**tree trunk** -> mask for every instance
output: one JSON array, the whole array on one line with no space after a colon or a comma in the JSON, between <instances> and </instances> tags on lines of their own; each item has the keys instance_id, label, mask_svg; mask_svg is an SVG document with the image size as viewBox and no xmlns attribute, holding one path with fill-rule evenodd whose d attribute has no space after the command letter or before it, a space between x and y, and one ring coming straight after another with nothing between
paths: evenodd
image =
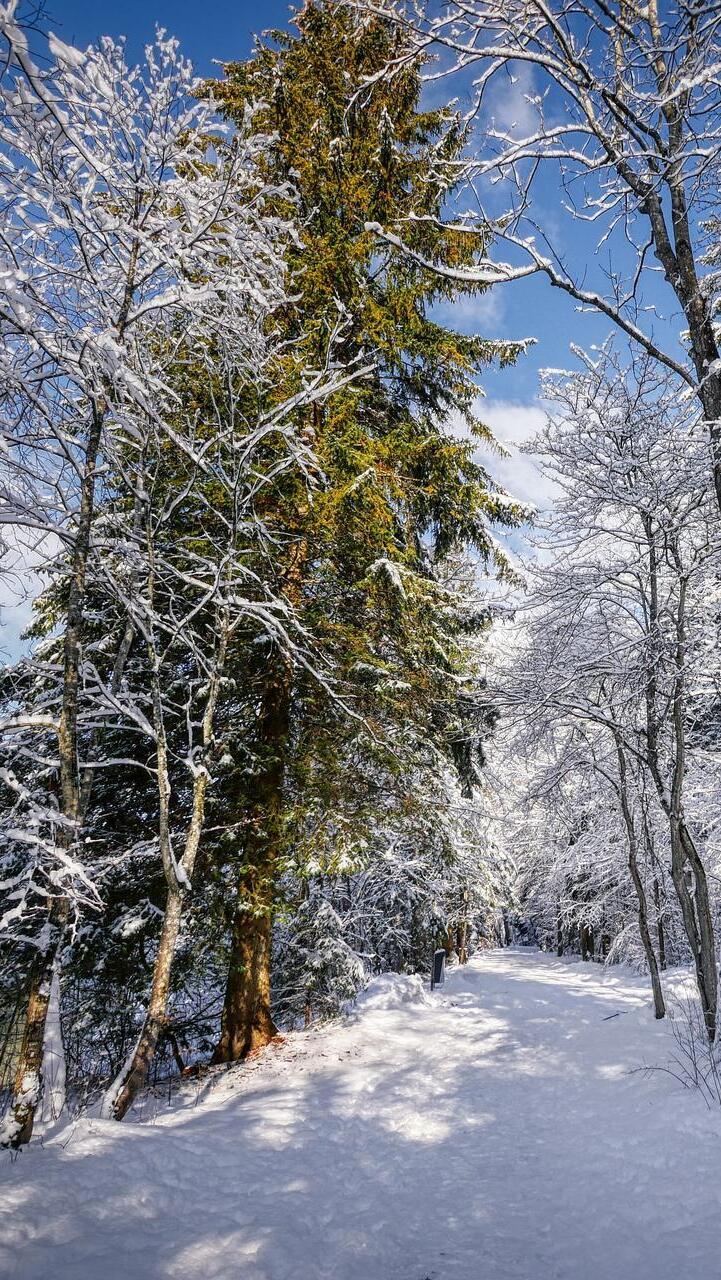
<instances>
[{"instance_id":1,"label":"tree trunk","mask_svg":"<svg viewBox=\"0 0 721 1280\"><path fill-rule=\"evenodd\" d=\"M685 932L693 958L700 1001L705 1025L710 1041L715 1040L717 1015L718 983L715 956L715 941L705 869L683 819L671 813L670 821L672 860L672 880L681 909ZM693 878L692 889L687 882L686 875L687 867Z\"/></svg>"},{"instance_id":2,"label":"tree trunk","mask_svg":"<svg viewBox=\"0 0 721 1280\"><path fill-rule=\"evenodd\" d=\"M655 1017L660 1020L665 1017L666 1011L656 954L654 950L648 924L648 915L646 894L638 868L635 853L629 852L629 867L636 892L638 901L638 908L639 930L650 975L653 993Z\"/></svg>"},{"instance_id":3,"label":"tree trunk","mask_svg":"<svg viewBox=\"0 0 721 1280\"><path fill-rule=\"evenodd\" d=\"M642 813L644 836L644 844L649 867L653 875L652 889L658 946L659 967L662 972L666 970L666 945L664 921L665 889L662 896L661 884L659 878L659 864L651 831L645 811Z\"/></svg>"},{"instance_id":4,"label":"tree trunk","mask_svg":"<svg viewBox=\"0 0 721 1280\"><path fill-rule=\"evenodd\" d=\"M658 877L654 875L653 888L654 905L656 916L656 925L658 944L659 962L661 971L665 971L667 966L666 961L665 932L663 920L663 913L661 903L661 895Z\"/></svg>"},{"instance_id":5,"label":"tree trunk","mask_svg":"<svg viewBox=\"0 0 721 1280\"><path fill-rule=\"evenodd\" d=\"M456 934L456 949L458 956L459 964L465 964L468 962L468 948L467 944L468 928L468 922L464 919L458 924Z\"/></svg>"},{"instance_id":6,"label":"tree trunk","mask_svg":"<svg viewBox=\"0 0 721 1280\"><path fill-rule=\"evenodd\" d=\"M80 833L80 783L78 767L78 696L82 650L82 631L94 504L96 470L103 428L103 407L94 404L86 445L76 531L71 560L71 573L63 647L62 704L58 727L58 751L61 812L71 825L60 827L57 843L71 852ZM45 945L32 971L25 1028L16 1074L14 1094L10 1109L11 1145L18 1146L31 1140L36 1110L42 1098L44 1042L52 976L61 946L69 914L69 904L65 898L54 898L50 910Z\"/></svg>"},{"instance_id":7,"label":"tree trunk","mask_svg":"<svg viewBox=\"0 0 721 1280\"><path fill-rule=\"evenodd\" d=\"M686 658L686 601L688 578L684 572L677 543L669 538L667 546L678 575L678 599L675 622L676 637L675 672L672 702L672 718L674 753L671 787L669 792L659 762L656 674L652 661L646 685L646 735L649 766L661 805L669 821L672 862L672 879L681 909L684 927L694 961L700 1001L709 1041L714 1042L716 1031L717 1001L717 980L714 933L705 868L685 823L683 800L686 748L685 730L686 722L685 664ZM644 522L649 551L651 591L650 598L650 636L654 637L658 623L657 553L651 520L648 516ZM686 863L695 880L693 896L686 881Z\"/></svg>"},{"instance_id":8,"label":"tree trunk","mask_svg":"<svg viewBox=\"0 0 721 1280\"><path fill-rule=\"evenodd\" d=\"M141 1032L129 1062L125 1065L106 1095L106 1104L103 1109L106 1116L122 1120L147 1078L149 1069L159 1041L166 1029L166 1014L173 960L181 923L183 894L177 889L170 889L168 896L159 946L155 964L150 1000Z\"/></svg>"},{"instance_id":9,"label":"tree trunk","mask_svg":"<svg viewBox=\"0 0 721 1280\"><path fill-rule=\"evenodd\" d=\"M36 1114L43 1095L43 1070L45 1035L55 960L58 946L57 938L61 930L60 922L55 920L50 941L45 951L37 956L31 970L27 1001L26 1017L18 1060L14 1077L12 1102L0 1129L0 1145L16 1148L29 1142L32 1136Z\"/></svg>"},{"instance_id":10,"label":"tree trunk","mask_svg":"<svg viewBox=\"0 0 721 1280\"><path fill-rule=\"evenodd\" d=\"M270 906L255 916L237 909L234 920L230 963L220 1039L213 1056L213 1062L234 1062L265 1046L277 1033L271 1012L271 958L272 924Z\"/></svg>"},{"instance_id":11,"label":"tree trunk","mask_svg":"<svg viewBox=\"0 0 721 1280\"><path fill-rule=\"evenodd\" d=\"M637 898L639 930L652 985L655 1015L657 1020L665 1017L666 1012L657 959L652 943L648 922L648 909L645 888L638 864L637 829L628 794L626 757L619 734L615 734L616 747L619 769L619 785L618 792L627 835L629 869Z\"/></svg>"},{"instance_id":12,"label":"tree trunk","mask_svg":"<svg viewBox=\"0 0 721 1280\"><path fill-rule=\"evenodd\" d=\"M163 864L168 890L149 1003L141 1032L132 1055L105 1095L102 1113L121 1121L145 1082L160 1039L168 1031L167 1010L175 949L180 931L185 894L190 888L204 823L216 708L226 659L228 636L228 620L226 606L222 603L216 616L217 633L216 647L202 723L202 753L194 772L192 809L181 859L175 863L170 836L170 815L171 789L163 708L160 693L160 670L153 640L148 636L147 645L154 667L152 684L156 738L157 779L159 808L158 830Z\"/></svg>"},{"instance_id":13,"label":"tree trunk","mask_svg":"<svg viewBox=\"0 0 721 1280\"><path fill-rule=\"evenodd\" d=\"M258 747L260 762L248 824L231 933L231 950L219 1039L212 1058L212 1063L227 1063L239 1060L268 1043L277 1033L271 1012L272 913L276 878L283 845L283 789L291 707L293 679L292 665L288 657L279 654L278 667L264 692L259 716Z\"/></svg>"},{"instance_id":14,"label":"tree trunk","mask_svg":"<svg viewBox=\"0 0 721 1280\"><path fill-rule=\"evenodd\" d=\"M683 819L672 813L671 818L672 878L681 908L684 925L693 956L702 1011L709 1040L713 1042L716 1034L717 1002L717 977L714 934L705 869ZM693 880L692 887L687 882L686 873L687 865Z\"/></svg>"}]
</instances>

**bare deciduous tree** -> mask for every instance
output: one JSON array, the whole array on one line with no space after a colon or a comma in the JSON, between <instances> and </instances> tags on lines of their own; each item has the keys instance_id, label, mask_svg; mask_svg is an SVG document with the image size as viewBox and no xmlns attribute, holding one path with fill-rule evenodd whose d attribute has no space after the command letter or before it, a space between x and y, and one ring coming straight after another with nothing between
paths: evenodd
<instances>
[{"instance_id":1,"label":"bare deciduous tree","mask_svg":"<svg viewBox=\"0 0 721 1280\"><path fill-rule=\"evenodd\" d=\"M470 196L461 224L486 244L489 225L498 244L509 248L509 262L481 260L474 274L488 284L540 274L584 308L601 312L648 354L672 371L698 395L710 436L716 497L721 506L721 363L715 321L718 304L718 184L721 155L721 17L714 7L615 0L452 0L439 11L424 0L360 0L359 8L394 19L415 34L415 54L440 54L430 79L449 78L473 100L467 118L479 124L466 170ZM497 123L496 101L515 85L518 123ZM387 241L403 248L403 227L376 228ZM576 235L567 235L563 214L576 222ZM596 236L590 244L581 224Z\"/></svg>"},{"instance_id":2,"label":"bare deciduous tree","mask_svg":"<svg viewBox=\"0 0 721 1280\"><path fill-rule=\"evenodd\" d=\"M137 551L148 521L143 471L147 450L175 452L197 476L208 475L208 448L180 413L173 372L186 349L208 349L215 334L234 347L236 362L255 371L263 350L263 324L283 294L283 250L290 227L264 210L265 188L254 163L265 144L249 127L228 139L216 125L211 103L195 100L192 70L163 32L147 50L144 69L128 67L122 47L107 39L83 52L49 37L50 69L39 70L9 6L0 11L5 72L0 91L0 200L5 214L0 235L3 408L0 522L34 533L43 548L62 628L61 657L40 670L36 704L8 716L7 732L21 735L25 754L31 730L44 735L35 754L57 768L58 784L26 824L28 855L19 873L23 899L44 922L26 942L35 948L24 1035L6 1138L16 1144L28 1140L42 1087L43 1039L52 979L66 931L92 891L83 867L82 826L93 774L86 754L107 717L128 717L140 732L159 732L123 689L123 671L143 614L133 596L144 572L132 576L129 598L120 566ZM104 682L84 645L89 588L95 580L124 604L111 679ZM107 545L108 528L96 520L110 477L126 486L132 522Z\"/></svg>"}]
</instances>

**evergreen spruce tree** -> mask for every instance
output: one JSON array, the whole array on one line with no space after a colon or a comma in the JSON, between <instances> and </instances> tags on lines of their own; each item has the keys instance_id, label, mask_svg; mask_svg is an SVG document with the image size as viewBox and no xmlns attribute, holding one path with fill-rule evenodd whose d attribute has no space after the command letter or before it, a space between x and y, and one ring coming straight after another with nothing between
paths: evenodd
<instances>
[{"instance_id":1,"label":"evergreen spruce tree","mask_svg":"<svg viewBox=\"0 0 721 1280\"><path fill-rule=\"evenodd\" d=\"M316 452L325 479L312 500L294 476L266 489L278 536L277 583L327 661L335 698L273 646L239 658L238 679L254 690L255 725L252 768L248 768L247 741L230 744L239 762L224 793L222 819L234 836L221 852L219 877L230 902L230 961L216 1061L235 1061L274 1035L270 1003L271 926L280 873L293 842L308 831L307 815L319 799L358 809L359 752L378 760L381 779L364 791L365 801L382 806L393 787L399 804L407 804L415 752L430 763L439 750L454 755L472 781L472 742L483 716L468 667L467 639L484 621L439 579L443 560L465 548L507 570L488 527L518 523L524 516L473 459L475 442L490 435L474 415L478 374L490 361L513 362L520 346L457 333L433 319L433 305L480 291L478 286L446 282L411 259L380 249L368 224L402 225L404 241L420 255L451 266L472 266L479 241L444 219L465 137L457 116L446 110L422 110L420 65L406 62L392 79L377 76L392 56L404 53L403 34L387 21L358 17L335 3L307 3L295 17L293 34L275 33L257 45L253 59L229 65L214 91L229 119L239 121L251 104L259 104L257 126L277 138L266 158L268 179L294 184L302 239L291 261L295 300L281 316L289 346L282 396L291 393L304 370L322 365L331 341L334 360L347 367L368 367L365 377L308 414L301 430ZM459 441L447 428L449 416L463 414L472 438Z\"/></svg>"}]
</instances>

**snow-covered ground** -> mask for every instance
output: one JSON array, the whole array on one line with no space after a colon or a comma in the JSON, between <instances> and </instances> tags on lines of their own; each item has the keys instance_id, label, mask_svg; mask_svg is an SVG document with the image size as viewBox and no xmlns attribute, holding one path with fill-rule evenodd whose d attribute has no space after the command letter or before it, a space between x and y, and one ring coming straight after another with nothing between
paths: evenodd
<instances>
[{"instance_id":1,"label":"snow-covered ground","mask_svg":"<svg viewBox=\"0 0 721 1280\"><path fill-rule=\"evenodd\" d=\"M419 980L385 978L376 983L347 1022L292 1036L251 1064L186 1085L170 1104L146 1104L144 1123L88 1121L69 1126L0 1167L0 1275L18 1280L502 1280L695 1280L721 1274L721 1118L666 1074L628 1073L642 1064L664 1064L674 1046L667 1029L652 1020L645 983L626 972L515 950L487 953L451 974L442 992L425 993Z\"/></svg>"}]
</instances>

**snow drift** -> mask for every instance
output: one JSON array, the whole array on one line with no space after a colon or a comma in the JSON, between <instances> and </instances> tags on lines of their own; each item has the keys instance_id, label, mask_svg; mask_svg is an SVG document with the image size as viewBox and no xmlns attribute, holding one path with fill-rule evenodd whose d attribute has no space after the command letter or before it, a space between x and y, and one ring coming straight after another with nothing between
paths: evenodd
<instances>
[{"instance_id":1,"label":"snow drift","mask_svg":"<svg viewBox=\"0 0 721 1280\"><path fill-rule=\"evenodd\" d=\"M418 975L387 972L379 975L370 982L344 1010L348 1016L358 1016L366 1012L380 1010L387 1011L411 1004L431 1004L426 981Z\"/></svg>"}]
</instances>

